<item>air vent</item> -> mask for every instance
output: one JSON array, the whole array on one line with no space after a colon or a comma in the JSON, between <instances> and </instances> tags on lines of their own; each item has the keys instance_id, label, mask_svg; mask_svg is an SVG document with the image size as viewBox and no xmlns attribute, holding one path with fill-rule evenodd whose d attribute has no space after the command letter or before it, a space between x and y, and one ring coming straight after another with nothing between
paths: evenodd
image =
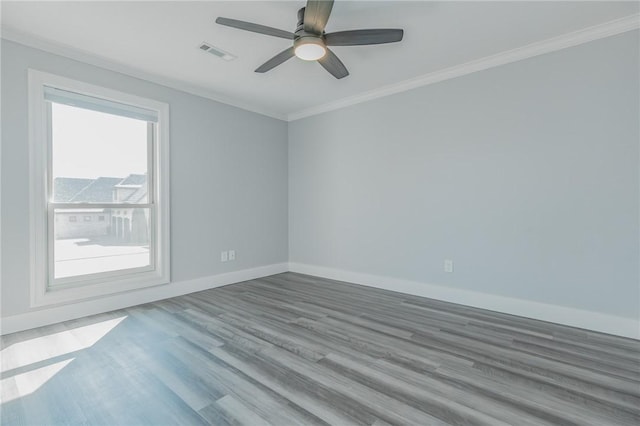
<instances>
[{"instance_id":1,"label":"air vent","mask_svg":"<svg viewBox=\"0 0 640 426\"><path fill-rule=\"evenodd\" d=\"M238 57L234 55L203 41L199 47L201 50L211 54L224 60L229 61L233 60Z\"/></svg>"}]
</instances>

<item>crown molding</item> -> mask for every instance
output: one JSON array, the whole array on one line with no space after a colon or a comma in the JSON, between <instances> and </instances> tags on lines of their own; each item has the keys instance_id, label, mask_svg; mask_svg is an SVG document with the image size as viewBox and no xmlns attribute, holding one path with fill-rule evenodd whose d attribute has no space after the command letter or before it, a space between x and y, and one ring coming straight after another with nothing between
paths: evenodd
<instances>
[{"instance_id":1,"label":"crown molding","mask_svg":"<svg viewBox=\"0 0 640 426\"><path fill-rule=\"evenodd\" d=\"M137 78L163 86L231 106L280 120L287 121L287 115L255 105L246 103L217 93L208 89L177 80L144 71L119 62L103 58L92 53L63 44L49 41L3 25L0 36L3 39L91 65Z\"/></svg>"},{"instance_id":2,"label":"crown molding","mask_svg":"<svg viewBox=\"0 0 640 426\"><path fill-rule=\"evenodd\" d=\"M384 97L484 70L590 42L640 28L640 14L634 14L622 18L593 26L496 54L444 69L425 74L417 77L316 106L285 114L224 96L209 89L144 71L125 64L100 57L94 54L27 34L3 25L1 38L34 48L137 78L221 103L284 121L293 121Z\"/></svg>"},{"instance_id":3,"label":"crown molding","mask_svg":"<svg viewBox=\"0 0 640 426\"><path fill-rule=\"evenodd\" d=\"M287 118L289 122L388 96L424 86L455 78L499 66L575 46L640 28L640 14L635 14L541 41L458 65L426 74L398 83L385 86L356 95L298 111L289 114Z\"/></svg>"}]
</instances>

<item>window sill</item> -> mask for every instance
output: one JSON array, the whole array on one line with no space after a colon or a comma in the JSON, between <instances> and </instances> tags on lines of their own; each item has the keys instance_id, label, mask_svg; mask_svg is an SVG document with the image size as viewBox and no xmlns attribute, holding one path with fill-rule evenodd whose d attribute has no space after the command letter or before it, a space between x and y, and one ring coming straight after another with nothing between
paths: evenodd
<instances>
[{"instance_id":1,"label":"window sill","mask_svg":"<svg viewBox=\"0 0 640 426\"><path fill-rule=\"evenodd\" d=\"M79 282L72 287L48 288L43 292L32 294L31 307L40 307L54 305L65 304L112 295L124 292L136 290L156 286L168 284L170 281L168 277L156 271L130 274L120 278L107 281L95 282Z\"/></svg>"}]
</instances>

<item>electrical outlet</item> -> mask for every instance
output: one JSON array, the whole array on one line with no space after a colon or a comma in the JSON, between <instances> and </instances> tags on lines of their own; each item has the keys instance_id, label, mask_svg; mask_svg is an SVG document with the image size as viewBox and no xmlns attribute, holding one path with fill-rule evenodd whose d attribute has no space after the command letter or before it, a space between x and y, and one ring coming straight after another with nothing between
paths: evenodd
<instances>
[{"instance_id":1,"label":"electrical outlet","mask_svg":"<svg viewBox=\"0 0 640 426\"><path fill-rule=\"evenodd\" d=\"M453 271L453 260L449 259L445 259L444 262L444 271L447 273L452 273Z\"/></svg>"},{"instance_id":2,"label":"electrical outlet","mask_svg":"<svg viewBox=\"0 0 640 426\"><path fill-rule=\"evenodd\" d=\"M236 254L235 250L229 250L228 255L229 262L230 261L234 261L236 258Z\"/></svg>"},{"instance_id":3,"label":"electrical outlet","mask_svg":"<svg viewBox=\"0 0 640 426\"><path fill-rule=\"evenodd\" d=\"M222 251L221 254L220 258L221 262L227 262L229 257L227 251Z\"/></svg>"}]
</instances>

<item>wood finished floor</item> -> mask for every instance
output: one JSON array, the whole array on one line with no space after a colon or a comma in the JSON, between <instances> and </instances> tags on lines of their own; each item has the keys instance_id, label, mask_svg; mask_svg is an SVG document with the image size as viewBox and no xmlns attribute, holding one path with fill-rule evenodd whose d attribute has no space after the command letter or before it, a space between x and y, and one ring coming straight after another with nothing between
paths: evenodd
<instances>
[{"instance_id":1,"label":"wood finished floor","mask_svg":"<svg viewBox=\"0 0 640 426\"><path fill-rule=\"evenodd\" d=\"M632 340L437 301L296 274L287 273L2 337L2 425L88 424L123 425L153 424L286 425L300 424L367 425L407 424L418 425L466 424L499 425L640 425L640 341Z\"/></svg>"}]
</instances>

